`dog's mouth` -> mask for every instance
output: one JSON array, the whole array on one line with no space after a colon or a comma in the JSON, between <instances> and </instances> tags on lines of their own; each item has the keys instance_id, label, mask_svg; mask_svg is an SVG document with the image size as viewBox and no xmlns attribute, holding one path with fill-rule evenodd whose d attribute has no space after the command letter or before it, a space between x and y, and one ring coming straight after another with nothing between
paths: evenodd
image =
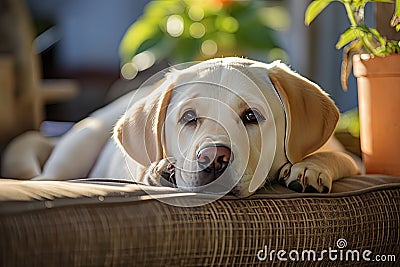
<instances>
[{"instance_id":1,"label":"dog's mouth","mask_svg":"<svg viewBox=\"0 0 400 267\"><path fill-rule=\"evenodd\" d=\"M191 157L171 157L173 160L164 166L161 175L161 185L176 188L183 191L205 193L224 195L229 194L238 195L242 195L242 190L243 186L238 187L239 182L246 171L246 166L241 158L236 155L238 150L236 146L231 146L221 142L204 142L196 147L195 151L188 153Z\"/></svg>"},{"instance_id":2,"label":"dog's mouth","mask_svg":"<svg viewBox=\"0 0 400 267\"><path fill-rule=\"evenodd\" d=\"M238 193L235 187L236 183L232 180L230 175L225 171L230 168L231 162L228 162L222 174L212 169L212 168L193 173L191 176L196 180L190 185L182 184L182 182L177 182L177 172L179 172L180 176L185 175L183 171L172 163L168 164L166 168L162 171L161 176L161 185L180 189L180 190L192 192L199 192L209 194L213 194L224 195L228 194L233 195L237 195ZM215 174L219 178L213 178Z\"/></svg>"},{"instance_id":3,"label":"dog's mouth","mask_svg":"<svg viewBox=\"0 0 400 267\"><path fill-rule=\"evenodd\" d=\"M176 181L175 171L175 167L173 163L172 162L168 164L167 164L166 168L162 171L161 176L161 183L163 186L167 186L176 188L178 187Z\"/></svg>"}]
</instances>

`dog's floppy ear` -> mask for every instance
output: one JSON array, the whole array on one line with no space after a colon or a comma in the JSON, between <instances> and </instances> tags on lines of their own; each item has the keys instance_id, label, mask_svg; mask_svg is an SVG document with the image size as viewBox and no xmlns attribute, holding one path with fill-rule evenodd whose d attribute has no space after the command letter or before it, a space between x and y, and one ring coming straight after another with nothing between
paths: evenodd
<instances>
[{"instance_id":1,"label":"dog's floppy ear","mask_svg":"<svg viewBox=\"0 0 400 267\"><path fill-rule=\"evenodd\" d=\"M160 85L148 96L141 99L130 107L127 111L119 120L114 128L114 138L121 148L136 162L144 166L148 166L153 162L162 159L164 151L162 141L162 133L167 109L173 90L173 83L167 79Z\"/></svg>"},{"instance_id":2,"label":"dog's floppy ear","mask_svg":"<svg viewBox=\"0 0 400 267\"><path fill-rule=\"evenodd\" d=\"M336 126L339 116L339 112L334 103L320 87L303 77L295 73L282 63L274 62L268 73L270 79L280 97L285 109L286 121L286 129L285 144L286 156L291 163L295 163L300 161L323 145L331 136Z\"/></svg>"}]
</instances>

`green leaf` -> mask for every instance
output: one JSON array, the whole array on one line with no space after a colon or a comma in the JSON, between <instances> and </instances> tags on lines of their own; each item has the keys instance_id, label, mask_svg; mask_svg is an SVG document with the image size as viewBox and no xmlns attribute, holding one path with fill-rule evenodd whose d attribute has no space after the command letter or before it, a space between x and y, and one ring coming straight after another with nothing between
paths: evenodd
<instances>
[{"instance_id":1,"label":"green leaf","mask_svg":"<svg viewBox=\"0 0 400 267\"><path fill-rule=\"evenodd\" d=\"M376 2L389 3L393 3L393 0L371 0L366 2ZM399 0L395 0L397 1Z\"/></svg>"},{"instance_id":2,"label":"green leaf","mask_svg":"<svg viewBox=\"0 0 400 267\"><path fill-rule=\"evenodd\" d=\"M372 34L368 34L368 33L360 36L360 38L363 43L364 48L370 53L377 55L378 51L376 49L376 45L375 47L374 40Z\"/></svg>"},{"instance_id":3,"label":"green leaf","mask_svg":"<svg viewBox=\"0 0 400 267\"><path fill-rule=\"evenodd\" d=\"M158 25L154 25L150 24L147 20L142 18L136 22L131 26L130 26L122 40L120 44L119 53L121 58L123 62L129 61L136 53L138 49L145 41L153 38L158 34L160 34L160 29L159 31Z\"/></svg>"},{"instance_id":4,"label":"green leaf","mask_svg":"<svg viewBox=\"0 0 400 267\"><path fill-rule=\"evenodd\" d=\"M357 31L359 31L355 28L349 28L340 36L339 40L336 45L336 49L340 49L357 38Z\"/></svg>"},{"instance_id":5,"label":"green leaf","mask_svg":"<svg viewBox=\"0 0 400 267\"><path fill-rule=\"evenodd\" d=\"M391 26L394 27L395 27L396 31L400 31L400 0L396 0L395 8L395 12L390 22Z\"/></svg>"},{"instance_id":6,"label":"green leaf","mask_svg":"<svg viewBox=\"0 0 400 267\"><path fill-rule=\"evenodd\" d=\"M385 46L386 44L386 39L382 37L377 29L373 28L369 28L370 31L375 37L382 46Z\"/></svg>"},{"instance_id":7,"label":"green leaf","mask_svg":"<svg viewBox=\"0 0 400 267\"><path fill-rule=\"evenodd\" d=\"M305 24L308 26L325 8L327 6L332 2L335 0L313 0L315 1L311 2L307 9L305 13Z\"/></svg>"},{"instance_id":8,"label":"green leaf","mask_svg":"<svg viewBox=\"0 0 400 267\"><path fill-rule=\"evenodd\" d=\"M393 0L349 0L351 1L345 0L339 0L342 2L350 2L351 5L358 9L358 8L365 7L367 3L373 2L388 3L393 3Z\"/></svg>"},{"instance_id":9,"label":"green leaf","mask_svg":"<svg viewBox=\"0 0 400 267\"><path fill-rule=\"evenodd\" d=\"M344 48L343 52L343 56L341 68L341 81L342 87L346 92L348 87L347 85L348 79L351 72L352 64L352 57L355 53L359 53L362 48L363 44L360 40L354 40L348 45Z\"/></svg>"},{"instance_id":10,"label":"green leaf","mask_svg":"<svg viewBox=\"0 0 400 267\"><path fill-rule=\"evenodd\" d=\"M396 5L395 8L395 15L398 17L400 17L400 0L396 0L395 5Z\"/></svg>"}]
</instances>

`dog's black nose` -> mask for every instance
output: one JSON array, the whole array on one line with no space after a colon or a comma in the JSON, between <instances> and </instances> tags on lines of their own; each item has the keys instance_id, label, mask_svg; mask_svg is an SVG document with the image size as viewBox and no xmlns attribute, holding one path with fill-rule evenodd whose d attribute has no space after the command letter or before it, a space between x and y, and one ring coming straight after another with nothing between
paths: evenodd
<instances>
[{"instance_id":1,"label":"dog's black nose","mask_svg":"<svg viewBox=\"0 0 400 267\"><path fill-rule=\"evenodd\" d=\"M231 151L228 147L224 146L209 146L200 150L197 154L197 163L200 168L200 172L198 174L198 185L205 185L212 182L220 176L225 170L232 159L232 155Z\"/></svg>"}]
</instances>

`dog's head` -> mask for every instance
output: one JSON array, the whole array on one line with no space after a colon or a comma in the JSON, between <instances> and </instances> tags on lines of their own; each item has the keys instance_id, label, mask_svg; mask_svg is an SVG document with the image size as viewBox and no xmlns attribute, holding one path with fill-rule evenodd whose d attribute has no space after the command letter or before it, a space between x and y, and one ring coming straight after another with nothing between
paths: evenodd
<instances>
[{"instance_id":1,"label":"dog's head","mask_svg":"<svg viewBox=\"0 0 400 267\"><path fill-rule=\"evenodd\" d=\"M322 146L332 134L338 119L338 110L332 101L318 86L290 70L286 65L278 62L267 64L240 58L222 58L203 62L186 69L169 73L162 84L148 96L133 104L116 125L115 134L117 141L130 158L145 167L165 157L175 157L175 178L177 187L185 189L199 191L214 185L218 188L227 188L234 194L241 197L248 196L265 183L268 177L274 177L281 166L288 161L294 163L299 161Z\"/></svg>"}]
</instances>

